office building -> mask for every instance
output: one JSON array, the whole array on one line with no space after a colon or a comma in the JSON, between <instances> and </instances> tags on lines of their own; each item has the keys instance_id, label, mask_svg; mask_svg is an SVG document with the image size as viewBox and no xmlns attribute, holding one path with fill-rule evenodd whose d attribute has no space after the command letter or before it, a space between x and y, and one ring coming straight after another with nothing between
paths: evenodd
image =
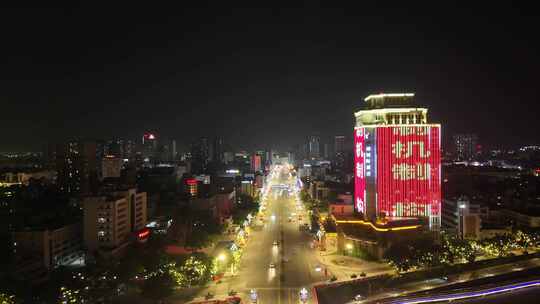
<instances>
[{"instance_id":1,"label":"office building","mask_svg":"<svg viewBox=\"0 0 540 304\"><path fill-rule=\"evenodd\" d=\"M209 146L208 139L203 137L198 140L192 144L191 150L192 170L193 173L198 174L204 173L206 171L209 160L209 156L210 152Z\"/></svg>"},{"instance_id":2,"label":"office building","mask_svg":"<svg viewBox=\"0 0 540 304\"><path fill-rule=\"evenodd\" d=\"M218 163L223 163L224 161L224 141L222 137L215 137L213 143L213 161L217 162Z\"/></svg>"},{"instance_id":3,"label":"office building","mask_svg":"<svg viewBox=\"0 0 540 304\"><path fill-rule=\"evenodd\" d=\"M13 232L14 248L18 256L29 256L39 257L44 267L48 269L52 269L61 266L67 266L75 263L84 261L81 223L75 223L73 224L47 229Z\"/></svg>"},{"instance_id":4,"label":"office building","mask_svg":"<svg viewBox=\"0 0 540 304\"><path fill-rule=\"evenodd\" d=\"M85 194L90 192L93 188L93 183L97 178L98 165L97 160L97 149L96 142L78 141L73 141L54 145L54 153L51 154L54 159L55 167L58 173L57 182L60 190L66 193L73 194Z\"/></svg>"},{"instance_id":5,"label":"office building","mask_svg":"<svg viewBox=\"0 0 540 304\"><path fill-rule=\"evenodd\" d=\"M345 136L340 135L336 135L335 137L334 135L334 155L336 155L339 153L344 153L345 151Z\"/></svg>"},{"instance_id":6,"label":"office building","mask_svg":"<svg viewBox=\"0 0 540 304\"><path fill-rule=\"evenodd\" d=\"M287 157L288 161L289 164L294 166L296 161L296 154L292 151L291 151L287 153Z\"/></svg>"},{"instance_id":7,"label":"office building","mask_svg":"<svg viewBox=\"0 0 540 304\"><path fill-rule=\"evenodd\" d=\"M119 139L113 139L115 140L101 141L97 142L97 156L99 160L107 156L112 156L123 159L133 160L132 158L134 157L136 148L135 146L135 142L131 140Z\"/></svg>"},{"instance_id":8,"label":"office building","mask_svg":"<svg viewBox=\"0 0 540 304\"><path fill-rule=\"evenodd\" d=\"M456 199L445 199L442 203L441 228L448 233L457 235L460 238L478 239L480 237L481 219L481 215L486 213L480 205L471 203L469 199L463 197Z\"/></svg>"},{"instance_id":9,"label":"office building","mask_svg":"<svg viewBox=\"0 0 540 304\"><path fill-rule=\"evenodd\" d=\"M85 197L83 201L84 219L84 242L89 253L100 251L116 254L137 238L138 234L144 229L147 222L147 196L145 192L137 192L135 188L119 191L112 191L102 195Z\"/></svg>"},{"instance_id":10,"label":"office building","mask_svg":"<svg viewBox=\"0 0 540 304\"><path fill-rule=\"evenodd\" d=\"M102 164L101 169L101 177L102 179L109 178L119 178L121 175L121 171L123 163L123 159L116 157L112 155L111 155L104 157L101 161Z\"/></svg>"},{"instance_id":11,"label":"office building","mask_svg":"<svg viewBox=\"0 0 540 304\"><path fill-rule=\"evenodd\" d=\"M458 134L453 137L454 144L455 154L457 160L464 160L466 161L475 159L477 155L478 149L477 151L478 145L478 139L476 134Z\"/></svg>"},{"instance_id":12,"label":"office building","mask_svg":"<svg viewBox=\"0 0 540 304\"><path fill-rule=\"evenodd\" d=\"M261 171L262 167L262 156L256 153L252 155L251 162L251 170L255 172L257 171Z\"/></svg>"},{"instance_id":13,"label":"office building","mask_svg":"<svg viewBox=\"0 0 540 304\"><path fill-rule=\"evenodd\" d=\"M334 137L334 166L336 169L343 170L345 169L346 157L347 154L345 150L345 136L344 136L339 135Z\"/></svg>"},{"instance_id":14,"label":"office building","mask_svg":"<svg viewBox=\"0 0 540 304\"><path fill-rule=\"evenodd\" d=\"M313 135L308 138L307 153L307 155L309 159L316 159L320 158L320 137L315 135Z\"/></svg>"},{"instance_id":15,"label":"office building","mask_svg":"<svg viewBox=\"0 0 540 304\"><path fill-rule=\"evenodd\" d=\"M223 153L223 160L225 164L228 164L234 162L234 153L229 151L227 151Z\"/></svg>"},{"instance_id":16,"label":"office building","mask_svg":"<svg viewBox=\"0 0 540 304\"><path fill-rule=\"evenodd\" d=\"M441 207L440 152L440 124L428 123L427 108L414 106L414 93L404 94L383 94L371 95L364 99L366 108L355 113L356 123L354 133L355 209L368 221L382 223L413 218L421 220L433 230L438 230L440 226Z\"/></svg>"},{"instance_id":17,"label":"office building","mask_svg":"<svg viewBox=\"0 0 540 304\"><path fill-rule=\"evenodd\" d=\"M330 155L330 145L328 143L324 143L323 148L324 146L323 152L324 150L323 155L324 159L329 159Z\"/></svg>"},{"instance_id":18,"label":"office building","mask_svg":"<svg viewBox=\"0 0 540 304\"><path fill-rule=\"evenodd\" d=\"M156 161L157 155L157 136L153 133L148 132L144 134L143 133L142 139L141 154L144 162L154 163Z\"/></svg>"}]
</instances>

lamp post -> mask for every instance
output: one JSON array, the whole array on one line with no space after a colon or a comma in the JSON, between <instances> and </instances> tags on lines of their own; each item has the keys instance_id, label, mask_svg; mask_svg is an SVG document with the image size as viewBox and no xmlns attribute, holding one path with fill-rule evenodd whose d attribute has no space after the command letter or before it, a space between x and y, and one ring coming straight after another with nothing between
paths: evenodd
<instances>
[{"instance_id":1,"label":"lamp post","mask_svg":"<svg viewBox=\"0 0 540 304\"><path fill-rule=\"evenodd\" d=\"M218 268L221 268L221 263L225 262L226 258L226 255L224 253L220 253L222 254L219 254L217 258L218 264Z\"/></svg>"},{"instance_id":2,"label":"lamp post","mask_svg":"<svg viewBox=\"0 0 540 304\"><path fill-rule=\"evenodd\" d=\"M346 248L350 256L352 256L353 245L351 243L347 243L346 246Z\"/></svg>"},{"instance_id":3,"label":"lamp post","mask_svg":"<svg viewBox=\"0 0 540 304\"><path fill-rule=\"evenodd\" d=\"M459 222L460 238L463 239L464 237L464 220L463 215L464 217L464 211L466 208L467 207L465 203L460 203L459 206L458 211L459 209Z\"/></svg>"}]
</instances>

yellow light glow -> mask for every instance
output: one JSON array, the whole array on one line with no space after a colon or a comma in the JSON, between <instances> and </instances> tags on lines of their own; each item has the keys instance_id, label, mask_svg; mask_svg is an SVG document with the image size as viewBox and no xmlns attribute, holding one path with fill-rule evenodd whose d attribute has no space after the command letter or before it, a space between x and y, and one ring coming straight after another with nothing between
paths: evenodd
<instances>
[{"instance_id":1,"label":"yellow light glow","mask_svg":"<svg viewBox=\"0 0 540 304\"><path fill-rule=\"evenodd\" d=\"M353 249L353 245L349 243L347 245L346 243L346 248L349 250Z\"/></svg>"},{"instance_id":2,"label":"yellow light glow","mask_svg":"<svg viewBox=\"0 0 540 304\"><path fill-rule=\"evenodd\" d=\"M377 227L370 222L368 222L361 220L336 220L336 223L358 224L367 225L373 228L374 230L382 232L394 231L405 230L416 229L422 226L420 225L415 225L398 227L388 228L381 228Z\"/></svg>"},{"instance_id":3,"label":"yellow light glow","mask_svg":"<svg viewBox=\"0 0 540 304\"><path fill-rule=\"evenodd\" d=\"M221 254L218 256L218 260L223 261L225 261L226 257L225 254L221 253L223 254Z\"/></svg>"},{"instance_id":4,"label":"yellow light glow","mask_svg":"<svg viewBox=\"0 0 540 304\"><path fill-rule=\"evenodd\" d=\"M414 97L415 94L413 93L392 93L386 94L383 93L379 94L374 94L370 95L363 100L368 101L371 99L375 99L387 97Z\"/></svg>"}]
</instances>

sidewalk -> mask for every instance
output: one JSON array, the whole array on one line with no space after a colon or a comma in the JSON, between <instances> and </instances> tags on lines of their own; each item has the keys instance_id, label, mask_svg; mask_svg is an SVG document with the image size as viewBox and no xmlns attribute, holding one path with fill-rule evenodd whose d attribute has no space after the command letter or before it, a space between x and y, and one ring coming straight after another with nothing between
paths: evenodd
<instances>
[{"instance_id":1,"label":"sidewalk","mask_svg":"<svg viewBox=\"0 0 540 304\"><path fill-rule=\"evenodd\" d=\"M330 275L335 275L339 281L351 280L351 275L356 274L359 278L361 273L365 273L367 277L386 273L390 274L394 272L391 267L383 263L362 260L362 259L330 253L318 252L317 257L322 266L327 268Z\"/></svg>"}]
</instances>

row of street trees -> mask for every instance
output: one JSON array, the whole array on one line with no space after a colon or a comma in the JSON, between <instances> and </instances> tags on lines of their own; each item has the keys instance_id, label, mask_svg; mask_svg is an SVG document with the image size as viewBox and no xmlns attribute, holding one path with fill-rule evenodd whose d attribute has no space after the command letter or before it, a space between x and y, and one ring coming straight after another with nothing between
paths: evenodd
<instances>
[{"instance_id":1,"label":"row of street trees","mask_svg":"<svg viewBox=\"0 0 540 304\"><path fill-rule=\"evenodd\" d=\"M512 255L514 251L522 251L526 253L531 247L536 245L540 239L540 235L536 232L528 233L521 231L511 234L498 235L492 238L481 240L473 240L461 239L442 233L440 242L436 242L431 236L426 236L406 241L394 243L386 250L384 257L388 262L392 266L399 272L405 272L413 270L443 265L449 265L467 263L472 263L480 256L488 258L494 258Z\"/></svg>"}]
</instances>

